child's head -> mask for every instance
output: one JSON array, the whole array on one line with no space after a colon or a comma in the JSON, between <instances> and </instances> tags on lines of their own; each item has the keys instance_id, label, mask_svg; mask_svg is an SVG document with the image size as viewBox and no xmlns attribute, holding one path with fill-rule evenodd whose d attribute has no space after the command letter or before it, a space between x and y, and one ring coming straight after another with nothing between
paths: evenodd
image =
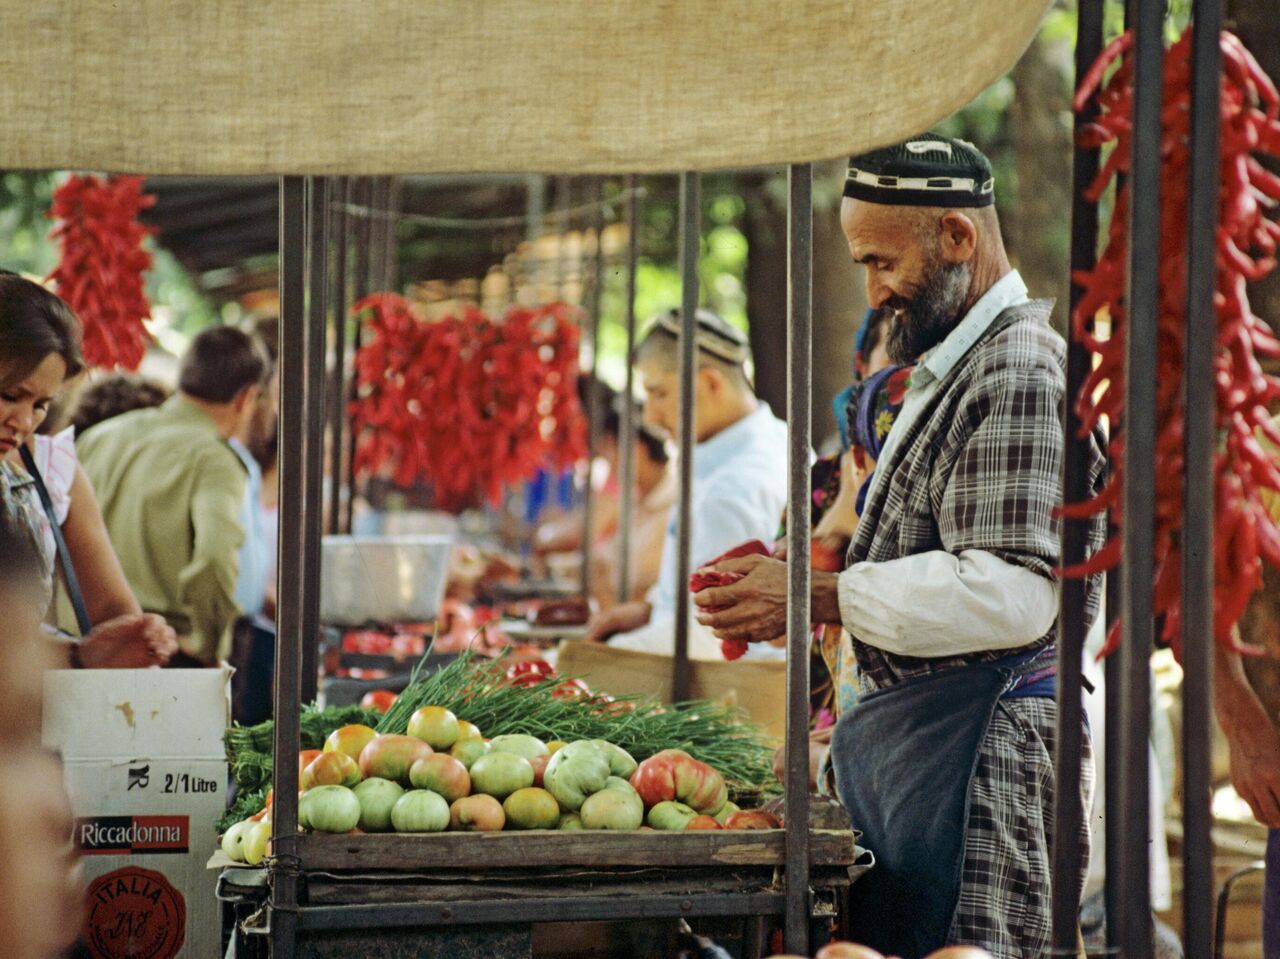
<instances>
[{"instance_id":1,"label":"child's head","mask_svg":"<svg viewBox=\"0 0 1280 959\"><path fill-rule=\"evenodd\" d=\"M849 446L860 468L869 474L882 452L884 444L901 409L912 367L908 366L887 366L852 387L846 407L846 417ZM868 484L865 480L858 494L858 511L860 515L864 502Z\"/></svg>"}]
</instances>

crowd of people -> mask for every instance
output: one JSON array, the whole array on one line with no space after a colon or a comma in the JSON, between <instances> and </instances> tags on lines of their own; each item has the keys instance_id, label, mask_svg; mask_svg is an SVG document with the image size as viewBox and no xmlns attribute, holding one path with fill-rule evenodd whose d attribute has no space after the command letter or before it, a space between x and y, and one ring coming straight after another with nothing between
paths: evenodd
<instances>
[{"instance_id":1,"label":"crowd of people","mask_svg":"<svg viewBox=\"0 0 1280 959\"><path fill-rule=\"evenodd\" d=\"M839 797L878 859L851 899L854 936L888 953L923 954L946 943L969 943L1017 959L1050 955L1057 625L1065 344L1050 324L1051 302L1033 298L1004 250L987 157L965 141L929 134L851 159L840 218L853 260L865 267L869 310L858 337L854 383L834 401L840 448L812 461L814 726L810 744L812 788ZM24 929L18 956L52 955L74 925L77 877L57 768L38 748L38 674L46 664L68 667L213 666L226 656L233 621L271 608L276 391L272 343L231 326L203 331L184 354L173 394L136 379L104 379L84 390L67 432L40 432L51 405L83 369L78 322L61 300L38 284L6 271L0 275L0 601L11 611L11 640L0 649L0 704L13 731L5 746L25 774L5 777L0 816L24 815L48 857L23 856L22 886L0 895L0 935ZM654 317L633 356L644 396L635 443L630 596L618 603L618 423L630 397L607 397L603 457L609 463L592 530L579 522L545 527L536 545L550 555L592 543L591 587L603 610L588 626L587 641L669 655L679 603L693 603L692 657L720 659L720 640L746 642L752 658L783 658L788 581L778 524L787 522L787 427L753 391L747 337L711 311L695 316L691 564L742 578L692 595L676 578L678 541L671 442L679 430L678 311ZM1260 822L1270 827L1266 948L1275 949L1280 905L1280 740L1275 709L1249 683L1238 658L1219 650L1216 708L1231 749L1233 779ZM1080 872L1074 895L1084 890L1089 854L1094 763L1089 725L1082 726ZM1269 578L1244 627L1265 638L1280 625L1280 584ZM1098 429L1088 442L1090 483L1096 492L1104 479L1104 437ZM18 781L41 784L50 801L31 811L10 793ZM754 555L707 564L749 539L777 544L772 556ZM1 877L16 875L15 829L0 830ZM1097 575L1086 583L1087 619L1096 622L1102 597ZM55 582L66 600L50 623ZM1088 531L1094 549L1105 536L1100 519Z\"/></svg>"}]
</instances>

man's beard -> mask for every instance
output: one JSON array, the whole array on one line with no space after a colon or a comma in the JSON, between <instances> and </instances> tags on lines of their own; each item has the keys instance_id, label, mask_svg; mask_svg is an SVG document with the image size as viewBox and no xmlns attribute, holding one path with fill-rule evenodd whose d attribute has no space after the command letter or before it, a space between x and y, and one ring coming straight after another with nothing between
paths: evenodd
<instances>
[{"instance_id":1,"label":"man's beard","mask_svg":"<svg viewBox=\"0 0 1280 959\"><path fill-rule=\"evenodd\" d=\"M893 296L884 304L896 314L890 325L886 346L889 356L894 363L903 365L915 362L920 355L941 343L957 324L969 292L972 276L969 263L940 263L927 275L912 298Z\"/></svg>"}]
</instances>

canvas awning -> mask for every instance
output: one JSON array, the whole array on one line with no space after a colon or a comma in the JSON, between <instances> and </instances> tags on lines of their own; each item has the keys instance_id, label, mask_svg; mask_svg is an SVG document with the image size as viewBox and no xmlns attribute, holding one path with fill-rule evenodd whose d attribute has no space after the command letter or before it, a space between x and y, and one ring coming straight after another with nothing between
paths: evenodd
<instances>
[{"instance_id":1,"label":"canvas awning","mask_svg":"<svg viewBox=\"0 0 1280 959\"><path fill-rule=\"evenodd\" d=\"M831 158L909 136L956 110L1015 62L1035 32L1049 0L939 0L907 5L898 0L386 0L131 0L46 0L0 6L0 116L4 117L0 167L91 169L159 174L398 174L436 172L636 172L727 168Z\"/></svg>"}]
</instances>

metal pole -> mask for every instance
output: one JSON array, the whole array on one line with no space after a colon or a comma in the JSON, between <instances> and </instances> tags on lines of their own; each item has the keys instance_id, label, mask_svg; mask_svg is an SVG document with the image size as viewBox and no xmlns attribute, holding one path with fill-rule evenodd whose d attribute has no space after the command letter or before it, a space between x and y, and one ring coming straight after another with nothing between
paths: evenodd
<instances>
[{"instance_id":1,"label":"metal pole","mask_svg":"<svg viewBox=\"0 0 1280 959\"><path fill-rule=\"evenodd\" d=\"M333 286L333 389L329 396L330 408L329 416L331 432L330 497L328 531L332 534L340 533L341 526L342 493L344 477L343 466L346 387L345 372L347 354L346 343L348 248L348 218L346 209L351 203L351 178L341 177L335 181L335 196L342 198L340 208L332 214L332 229L336 239Z\"/></svg>"},{"instance_id":2,"label":"metal pole","mask_svg":"<svg viewBox=\"0 0 1280 959\"><path fill-rule=\"evenodd\" d=\"M301 576L296 575L296 561L303 551L305 479L305 293L306 205L304 177L281 178L279 245L280 325L279 360L281 401L279 421L279 494L280 524L277 569L277 640L274 684L273 783L277 797L273 811L273 859L271 864L272 956L276 959L292 959L295 952L297 912L297 756L300 746L300 707L299 660L303 601Z\"/></svg>"},{"instance_id":3,"label":"metal pole","mask_svg":"<svg viewBox=\"0 0 1280 959\"><path fill-rule=\"evenodd\" d=\"M1134 96L1128 264L1124 443L1124 536L1121 611L1124 636L1119 652L1121 679L1119 716L1122 778L1120 789L1121 840L1124 852L1119 879L1122 894L1117 925L1120 950L1125 959L1151 959L1153 946L1149 866L1149 801L1150 655L1154 640L1153 589L1158 314L1160 262L1151 253L1160 248L1161 130L1164 0L1137 0L1134 9Z\"/></svg>"},{"instance_id":4,"label":"metal pole","mask_svg":"<svg viewBox=\"0 0 1280 959\"><path fill-rule=\"evenodd\" d=\"M384 232L383 272L380 287L388 291L395 291L398 284L399 269L398 250L398 215L402 201L403 183L399 177L386 177L386 217L384 221Z\"/></svg>"},{"instance_id":5,"label":"metal pole","mask_svg":"<svg viewBox=\"0 0 1280 959\"><path fill-rule=\"evenodd\" d=\"M364 207L367 213L356 218L354 236L355 244L354 299L357 303L369 293L371 222L368 213L372 203L371 178L358 178L353 181L353 192L356 205ZM346 475L348 493L344 528L348 533L352 532L356 497L355 456L357 435L348 417L348 441ZM358 319L353 328L352 350L354 355L360 349L362 337L361 324ZM359 384L353 367L353 374L348 394L349 399L355 399Z\"/></svg>"},{"instance_id":6,"label":"metal pole","mask_svg":"<svg viewBox=\"0 0 1280 959\"><path fill-rule=\"evenodd\" d=\"M635 325L636 269L638 253L638 201L636 193L636 177L630 174L626 177L627 205L626 220L628 232L625 317L626 335L626 373L619 443L620 447L621 501L618 543L619 554L618 603L627 602L631 596L631 529L635 492L635 446L636 426L634 416L634 373L633 356L636 332Z\"/></svg>"},{"instance_id":7,"label":"metal pole","mask_svg":"<svg viewBox=\"0 0 1280 959\"><path fill-rule=\"evenodd\" d=\"M599 448L601 415L598 377L602 267L601 235L603 231L604 219L603 205L604 187L603 178L596 177L588 194L597 204L590 224L596 235L596 251L593 263L593 269L586 292L586 304L591 351L587 400L588 436L588 454L581 551L581 592L584 597L591 596L591 565L594 553L593 536L597 506L592 484L594 461Z\"/></svg>"},{"instance_id":8,"label":"metal pole","mask_svg":"<svg viewBox=\"0 0 1280 959\"><path fill-rule=\"evenodd\" d=\"M304 377L305 394L304 449L306 458L302 581L303 585L302 619L301 702L314 702L317 693L318 673L320 565L323 493L323 446L325 411L325 339L328 291L328 211L330 203L329 180L322 177L307 177L307 244L308 298L305 342L306 362Z\"/></svg>"},{"instance_id":9,"label":"metal pole","mask_svg":"<svg viewBox=\"0 0 1280 959\"><path fill-rule=\"evenodd\" d=\"M788 235L788 317L787 344L788 378L789 495L787 533L788 550L786 779L785 784L786 836L786 890L785 945L788 952L809 954L809 761L808 738L811 616L810 555L811 488L809 453L811 447L812 249L812 165L800 164L789 168Z\"/></svg>"},{"instance_id":10,"label":"metal pole","mask_svg":"<svg viewBox=\"0 0 1280 959\"><path fill-rule=\"evenodd\" d=\"M1081 849L1078 841L1085 812L1081 800L1081 759L1083 747L1082 672L1085 640L1090 624L1086 619L1086 579L1071 579L1062 581L1057 636L1057 683L1058 733L1055 743L1055 767L1054 832L1052 846L1052 954L1073 957L1077 954L1080 904ZM1090 356L1085 347L1072 339L1068 346L1064 411L1063 502L1083 502L1092 495L1089 475L1091 440L1078 438L1080 422L1075 410L1075 398L1090 369ZM1078 148L1074 148L1071 271L1088 269L1095 263L1098 226L1097 206L1084 199L1083 192L1099 169L1097 151ZM1103 15L1101 0L1082 0L1079 8L1075 60L1076 76L1082 77L1102 49ZM1062 563L1069 566L1085 560L1088 546L1088 521L1063 521ZM1075 115L1076 130L1093 119L1091 113ZM1071 291L1072 312L1083 291L1073 283Z\"/></svg>"},{"instance_id":11,"label":"metal pole","mask_svg":"<svg viewBox=\"0 0 1280 959\"><path fill-rule=\"evenodd\" d=\"M701 206L700 175L694 171L680 174L680 265L682 284L681 330L679 338L679 496L677 508L677 555L675 623L672 696L676 702L687 700L689 691L688 658L689 603L684 591L691 572L692 516L691 507L695 437L696 313L699 303L700 210Z\"/></svg>"},{"instance_id":12,"label":"metal pole","mask_svg":"<svg viewBox=\"0 0 1280 959\"><path fill-rule=\"evenodd\" d=\"M1214 891L1211 795L1211 761L1214 611L1214 463L1216 435L1214 382L1216 234L1218 214L1219 148L1222 0L1197 0L1193 7L1192 78L1187 268L1187 316L1183 387L1185 484L1183 501L1181 638L1183 675L1183 879L1184 948L1187 959L1210 959L1214 948L1212 904Z\"/></svg>"}]
</instances>

